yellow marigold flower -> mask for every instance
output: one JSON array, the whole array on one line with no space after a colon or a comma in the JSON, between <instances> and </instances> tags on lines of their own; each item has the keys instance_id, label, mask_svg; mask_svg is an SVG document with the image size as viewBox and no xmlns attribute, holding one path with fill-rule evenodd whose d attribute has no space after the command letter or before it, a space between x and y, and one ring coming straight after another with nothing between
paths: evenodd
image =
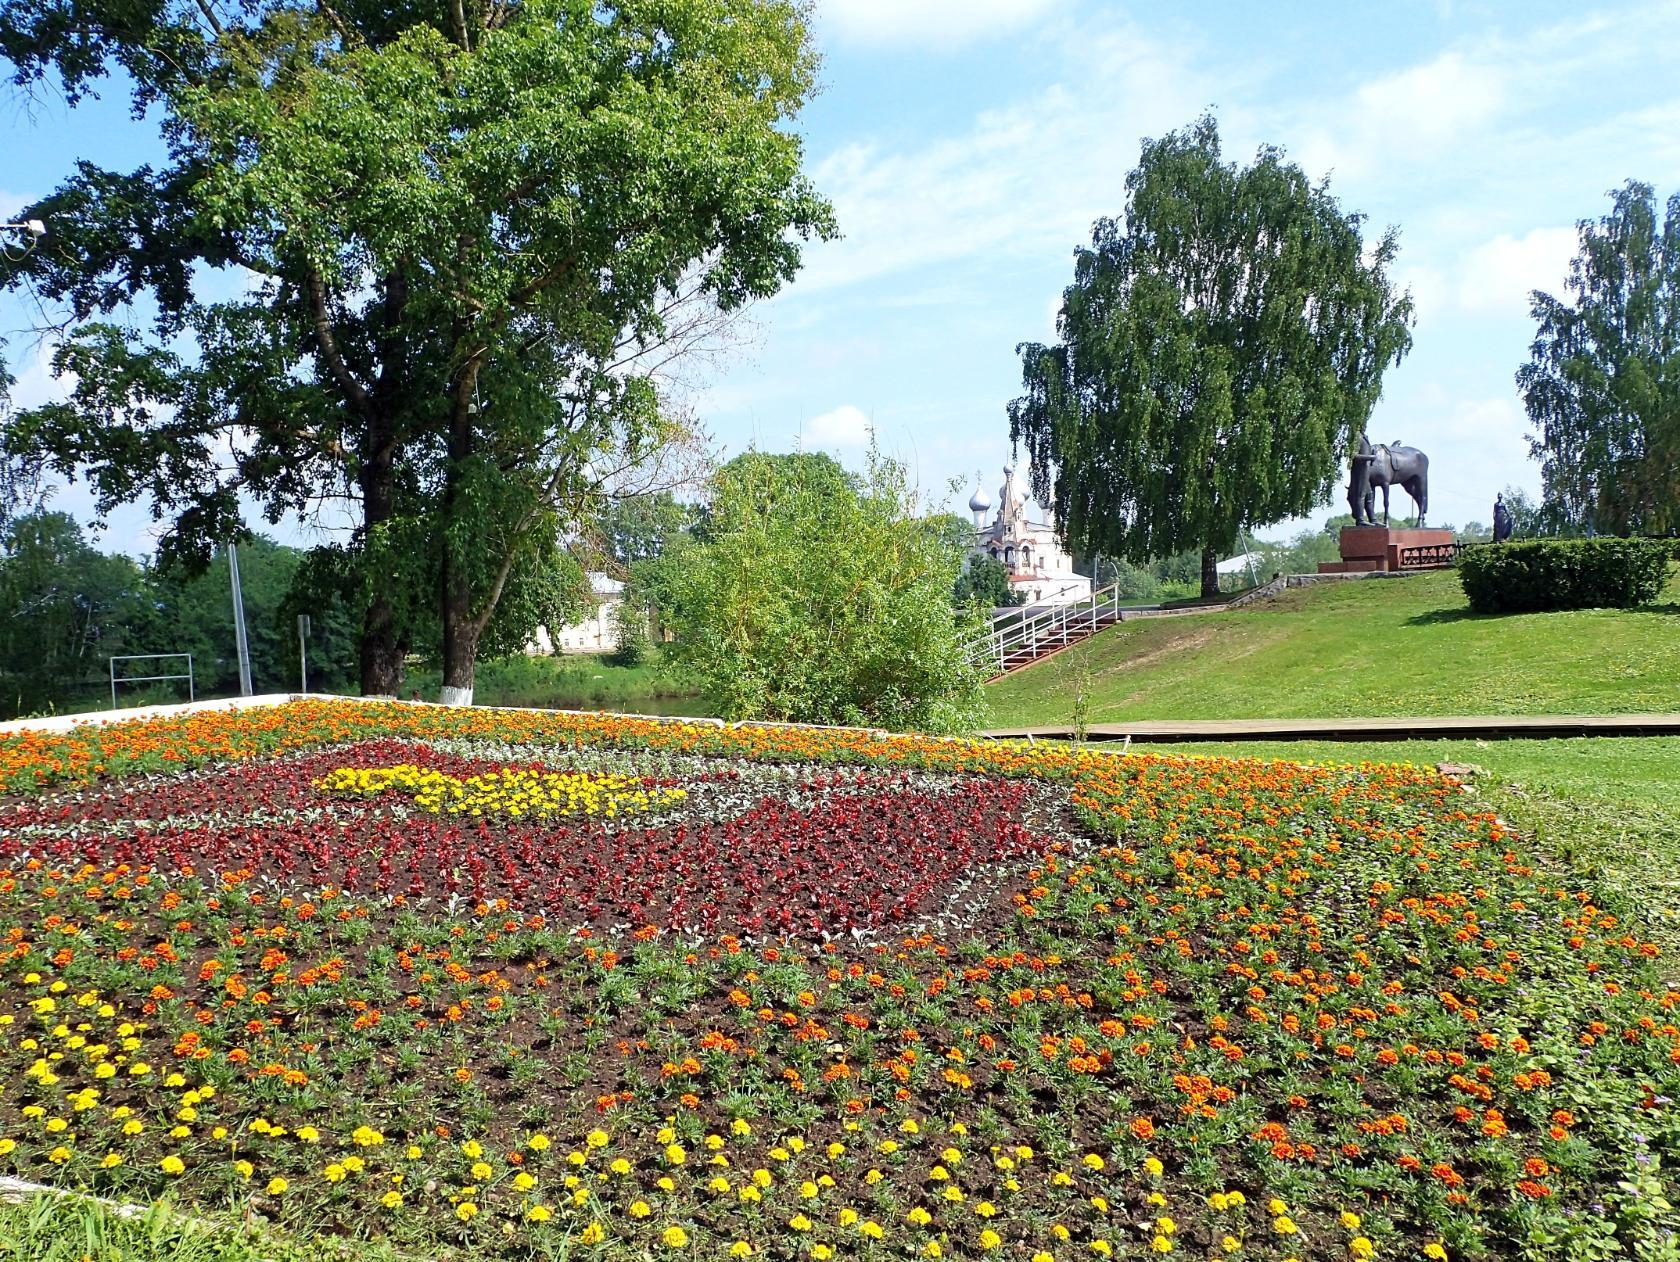
<instances>
[{"instance_id":1,"label":"yellow marigold flower","mask_svg":"<svg viewBox=\"0 0 1680 1262\"><path fill-rule=\"evenodd\" d=\"M814 1243L811 1248L811 1256L819 1262L826 1262L834 1256L834 1251L832 1247L824 1243Z\"/></svg>"},{"instance_id":2,"label":"yellow marigold flower","mask_svg":"<svg viewBox=\"0 0 1680 1262\"><path fill-rule=\"evenodd\" d=\"M1032 1262L1055 1262L1054 1256L1047 1251L1040 1251L1032 1254Z\"/></svg>"},{"instance_id":3,"label":"yellow marigold flower","mask_svg":"<svg viewBox=\"0 0 1680 1262\"><path fill-rule=\"evenodd\" d=\"M1287 1205L1281 1199L1273 1198L1268 1202L1268 1212L1274 1216L1281 1216L1287 1214L1288 1210Z\"/></svg>"},{"instance_id":4,"label":"yellow marigold flower","mask_svg":"<svg viewBox=\"0 0 1680 1262\"><path fill-rule=\"evenodd\" d=\"M1360 1235L1353 1238L1349 1243L1349 1248L1355 1258L1365 1262L1374 1257L1376 1251L1374 1245L1367 1237Z\"/></svg>"},{"instance_id":5,"label":"yellow marigold flower","mask_svg":"<svg viewBox=\"0 0 1680 1262\"><path fill-rule=\"evenodd\" d=\"M1237 1251L1241 1248L1240 1242L1232 1236L1226 1235L1221 1239L1220 1244L1221 1248L1227 1253L1233 1253Z\"/></svg>"},{"instance_id":6,"label":"yellow marigold flower","mask_svg":"<svg viewBox=\"0 0 1680 1262\"><path fill-rule=\"evenodd\" d=\"M251 1162L244 1160L239 1160L234 1163L234 1168L244 1179L248 1180L254 1175L254 1167Z\"/></svg>"},{"instance_id":7,"label":"yellow marigold flower","mask_svg":"<svg viewBox=\"0 0 1680 1262\"><path fill-rule=\"evenodd\" d=\"M673 1142L667 1145L664 1152L667 1162L672 1165L682 1165L686 1159L686 1152L681 1146Z\"/></svg>"},{"instance_id":8,"label":"yellow marigold flower","mask_svg":"<svg viewBox=\"0 0 1680 1262\"><path fill-rule=\"evenodd\" d=\"M528 1191L536 1186L536 1179L526 1171L520 1171L514 1177L512 1181L514 1187L521 1191Z\"/></svg>"},{"instance_id":9,"label":"yellow marigold flower","mask_svg":"<svg viewBox=\"0 0 1680 1262\"><path fill-rule=\"evenodd\" d=\"M825 1151L827 1155L830 1159L837 1159L845 1153L845 1145L836 1141L828 1144Z\"/></svg>"},{"instance_id":10,"label":"yellow marigold flower","mask_svg":"<svg viewBox=\"0 0 1680 1262\"><path fill-rule=\"evenodd\" d=\"M955 1165L960 1163L962 1154L957 1149L950 1147L946 1147L940 1154L942 1161L949 1165Z\"/></svg>"},{"instance_id":11,"label":"yellow marigold flower","mask_svg":"<svg viewBox=\"0 0 1680 1262\"><path fill-rule=\"evenodd\" d=\"M648 1217L651 1213L651 1208L646 1201L638 1200L629 1206L628 1211L632 1217L639 1219Z\"/></svg>"},{"instance_id":12,"label":"yellow marigold flower","mask_svg":"<svg viewBox=\"0 0 1680 1262\"><path fill-rule=\"evenodd\" d=\"M172 1175L181 1175L185 1169L184 1163L178 1156L171 1154L160 1160L159 1167L166 1173Z\"/></svg>"},{"instance_id":13,"label":"yellow marigold flower","mask_svg":"<svg viewBox=\"0 0 1680 1262\"><path fill-rule=\"evenodd\" d=\"M361 1125L356 1128L351 1137L353 1142L358 1146L367 1147L378 1146L384 1143L384 1137L381 1132L365 1125Z\"/></svg>"},{"instance_id":14,"label":"yellow marigold flower","mask_svg":"<svg viewBox=\"0 0 1680 1262\"><path fill-rule=\"evenodd\" d=\"M100 1164L102 1169L110 1169L122 1164L122 1157L118 1154L114 1152L110 1152L105 1155Z\"/></svg>"},{"instance_id":15,"label":"yellow marigold flower","mask_svg":"<svg viewBox=\"0 0 1680 1262\"><path fill-rule=\"evenodd\" d=\"M1157 1231L1161 1234L1171 1236L1176 1230L1176 1223L1169 1217L1159 1217L1156 1222Z\"/></svg>"},{"instance_id":16,"label":"yellow marigold flower","mask_svg":"<svg viewBox=\"0 0 1680 1262\"><path fill-rule=\"evenodd\" d=\"M1152 1177L1161 1177L1164 1168L1161 1162L1156 1157L1149 1157L1144 1160L1143 1165L1146 1172Z\"/></svg>"},{"instance_id":17,"label":"yellow marigold flower","mask_svg":"<svg viewBox=\"0 0 1680 1262\"><path fill-rule=\"evenodd\" d=\"M794 1153L802 1153L806 1146L805 1140L799 1136L793 1136L787 1141L787 1145Z\"/></svg>"},{"instance_id":18,"label":"yellow marigold flower","mask_svg":"<svg viewBox=\"0 0 1680 1262\"><path fill-rule=\"evenodd\" d=\"M1099 1238L1091 1242L1090 1247L1091 1251L1102 1257L1107 1257L1112 1255L1112 1247L1107 1240Z\"/></svg>"},{"instance_id":19,"label":"yellow marigold flower","mask_svg":"<svg viewBox=\"0 0 1680 1262\"><path fill-rule=\"evenodd\" d=\"M467 1140L460 1145L460 1150L467 1158L476 1160L481 1157L483 1153L482 1145L476 1140Z\"/></svg>"},{"instance_id":20,"label":"yellow marigold flower","mask_svg":"<svg viewBox=\"0 0 1680 1262\"><path fill-rule=\"evenodd\" d=\"M345 1179L347 1173L343 1166L335 1163L327 1166L322 1174L329 1183L339 1183Z\"/></svg>"},{"instance_id":21,"label":"yellow marigold flower","mask_svg":"<svg viewBox=\"0 0 1680 1262\"><path fill-rule=\"evenodd\" d=\"M1168 1237L1157 1234L1153 1236L1150 1243L1153 1250L1163 1254L1171 1252L1173 1249L1172 1241Z\"/></svg>"},{"instance_id":22,"label":"yellow marigold flower","mask_svg":"<svg viewBox=\"0 0 1680 1262\"><path fill-rule=\"evenodd\" d=\"M534 1151L541 1152L547 1150L550 1146L551 1140L544 1134L538 1133L532 1135L527 1142L529 1147ZM594 1131L586 1142L589 1142L591 1147L604 1146L606 1139L604 1132ZM602 1139L600 1145L593 1142L595 1135L601 1135Z\"/></svg>"},{"instance_id":23,"label":"yellow marigold flower","mask_svg":"<svg viewBox=\"0 0 1680 1262\"><path fill-rule=\"evenodd\" d=\"M464 1222L468 1222L479 1212L476 1204L470 1201L465 1201L458 1205L455 1212L458 1219Z\"/></svg>"},{"instance_id":24,"label":"yellow marigold flower","mask_svg":"<svg viewBox=\"0 0 1680 1262\"><path fill-rule=\"evenodd\" d=\"M1051 1181L1054 1186L1065 1187L1072 1186L1073 1182L1071 1175L1063 1171L1057 1171L1052 1176Z\"/></svg>"},{"instance_id":25,"label":"yellow marigold flower","mask_svg":"<svg viewBox=\"0 0 1680 1262\"><path fill-rule=\"evenodd\" d=\"M731 1122L731 1132L738 1137L749 1137L752 1132L750 1124L745 1119L737 1118ZM737 1246L748 1243L744 1241L737 1241ZM751 1246L747 1245L749 1251Z\"/></svg>"},{"instance_id":26,"label":"yellow marigold flower","mask_svg":"<svg viewBox=\"0 0 1680 1262\"><path fill-rule=\"evenodd\" d=\"M998 1248L1002 1242L1001 1237L989 1227L981 1231L978 1243L983 1250L992 1250Z\"/></svg>"},{"instance_id":27,"label":"yellow marigold flower","mask_svg":"<svg viewBox=\"0 0 1680 1262\"><path fill-rule=\"evenodd\" d=\"M1099 1196L1090 1197L1090 1203L1094 1209L1101 1213L1107 1213L1110 1207L1105 1197Z\"/></svg>"},{"instance_id":28,"label":"yellow marigold flower","mask_svg":"<svg viewBox=\"0 0 1680 1262\"><path fill-rule=\"evenodd\" d=\"M882 1171L876 1168L872 1168L864 1175L864 1180L867 1185L873 1186L882 1181L885 1177Z\"/></svg>"},{"instance_id":29,"label":"yellow marigold flower","mask_svg":"<svg viewBox=\"0 0 1680 1262\"><path fill-rule=\"evenodd\" d=\"M1150 1193L1145 1199L1147 1203L1153 1207L1159 1208L1165 1206L1167 1203L1166 1197L1158 1191Z\"/></svg>"},{"instance_id":30,"label":"yellow marigold flower","mask_svg":"<svg viewBox=\"0 0 1680 1262\"><path fill-rule=\"evenodd\" d=\"M667 1193L676 1191L674 1181L667 1176L662 1176L656 1182L656 1186Z\"/></svg>"},{"instance_id":31,"label":"yellow marigold flower","mask_svg":"<svg viewBox=\"0 0 1680 1262\"><path fill-rule=\"evenodd\" d=\"M392 1190L385 1193L382 1197L380 1203L387 1209L394 1209L400 1207L403 1203L402 1193Z\"/></svg>"},{"instance_id":32,"label":"yellow marigold flower","mask_svg":"<svg viewBox=\"0 0 1680 1262\"><path fill-rule=\"evenodd\" d=\"M769 1171L761 1167L753 1171L752 1178L754 1183L763 1188L771 1186L773 1178Z\"/></svg>"},{"instance_id":33,"label":"yellow marigold flower","mask_svg":"<svg viewBox=\"0 0 1680 1262\"><path fill-rule=\"evenodd\" d=\"M707 1185L708 1189L716 1194L725 1194L732 1190L732 1186L727 1178L719 1176L709 1181Z\"/></svg>"},{"instance_id":34,"label":"yellow marigold flower","mask_svg":"<svg viewBox=\"0 0 1680 1262\"><path fill-rule=\"evenodd\" d=\"M475 1181L482 1182L490 1179L494 1173L493 1168L487 1163L480 1161L474 1163L470 1169L470 1174Z\"/></svg>"},{"instance_id":35,"label":"yellow marigold flower","mask_svg":"<svg viewBox=\"0 0 1680 1262\"><path fill-rule=\"evenodd\" d=\"M975 1207L976 1214L987 1219L993 1216L997 1213L996 1207L989 1201L981 1201Z\"/></svg>"},{"instance_id":36,"label":"yellow marigold flower","mask_svg":"<svg viewBox=\"0 0 1680 1262\"><path fill-rule=\"evenodd\" d=\"M1099 1154L1093 1153L1089 1153L1083 1159L1083 1163L1085 1167L1093 1171L1101 1171L1105 1164L1103 1159Z\"/></svg>"},{"instance_id":37,"label":"yellow marigold flower","mask_svg":"<svg viewBox=\"0 0 1680 1262\"><path fill-rule=\"evenodd\" d=\"M733 1258L744 1258L752 1256L754 1251L752 1246L747 1240L736 1240L729 1249L729 1256Z\"/></svg>"},{"instance_id":38,"label":"yellow marigold flower","mask_svg":"<svg viewBox=\"0 0 1680 1262\"><path fill-rule=\"evenodd\" d=\"M598 1243L604 1236L606 1230L599 1222L590 1222L579 1235L580 1244L591 1245ZM536 1222L546 1221L551 1216L547 1206L533 1206L526 1216L528 1220Z\"/></svg>"},{"instance_id":39,"label":"yellow marigold flower","mask_svg":"<svg viewBox=\"0 0 1680 1262\"><path fill-rule=\"evenodd\" d=\"M900 1125L899 1129L902 1133L909 1134L917 1134L920 1128L914 1119L906 1118Z\"/></svg>"},{"instance_id":40,"label":"yellow marigold flower","mask_svg":"<svg viewBox=\"0 0 1680 1262\"><path fill-rule=\"evenodd\" d=\"M907 1213L907 1221L916 1226L926 1226L932 1219L931 1215L924 1207L916 1206Z\"/></svg>"},{"instance_id":41,"label":"yellow marigold flower","mask_svg":"<svg viewBox=\"0 0 1680 1262\"><path fill-rule=\"evenodd\" d=\"M631 1172L632 1168L630 1163L625 1158L618 1158L613 1161L609 1168L613 1174L621 1177L628 1176Z\"/></svg>"},{"instance_id":42,"label":"yellow marigold flower","mask_svg":"<svg viewBox=\"0 0 1680 1262\"><path fill-rule=\"evenodd\" d=\"M1444 1247L1438 1242L1430 1242L1425 1245L1423 1250L1424 1254L1434 1262L1447 1262L1447 1253Z\"/></svg>"},{"instance_id":43,"label":"yellow marigold flower","mask_svg":"<svg viewBox=\"0 0 1680 1262\"><path fill-rule=\"evenodd\" d=\"M802 1232L811 1230L814 1225L811 1219L802 1213L796 1213L789 1221L788 1225L793 1231Z\"/></svg>"},{"instance_id":44,"label":"yellow marigold flower","mask_svg":"<svg viewBox=\"0 0 1680 1262\"><path fill-rule=\"evenodd\" d=\"M744 1203L758 1203L762 1198L762 1194L756 1185L749 1183L742 1186L738 1192L738 1199Z\"/></svg>"},{"instance_id":45,"label":"yellow marigold flower","mask_svg":"<svg viewBox=\"0 0 1680 1262\"><path fill-rule=\"evenodd\" d=\"M880 1223L872 1219L865 1221L859 1225L859 1232L870 1240L881 1240L884 1236L884 1229Z\"/></svg>"},{"instance_id":46,"label":"yellow marigold flower","mask_svg":"<svg viewBox=\"0 0 1680 1262\"><path fill-rule=\"evenodd\" d=\"M125 1122L122 1128L122 1134L130 1136L137 1135L143 1132L144 1126L140 1119L130 1119Z\"/></svg>"},{"instance_id":47,"label":"yellow marigold flower","mask_svg":"<svg viewBox=\"0 0 1680 1262\"><path fill-rule=\"evenodd\" d=\"M837 1217L838 1224L842 1227L848 1227L857 1222L860 1216L858 1212L850 1207L843 1207Z\"/></svg>"},{"instance_id":48,"label":"yellow marigold flower","mask_svg":"<svg viewBox=\"0 0 1680 1262\"><path fill-rule=\"evenodd\" d=\"M879 1151L884 1154L889 1155L897 1151L900 1146L895 1140L889 1139L884 1139L879 1146Z\"/></svg>"},{"instance_id":49,"label":"yellow marigold flower","mask_svg":"<svg viewBox=\"0 0 1680 1262\"><path fill-rule=\"evenodd\" d=\"M669 1248L680 1248L686 1246L689 1242L689 1237L685 1230L680 1226L673 1225L665 1229L662 1236L663 1243Z\"/></svg>"},{"instance_id":50,"label":"yellow marigold flower","mask_svg":"<svg viewBox=\"0 0 1680 1262\"><path fill-rule=\"evenodd\" d=\"M54 1117L48 1120L45 1124L45 1128L48 1133L59 1133L67 1129L69 1124L65 1119Z\"/></svg>"},{"instance_id":51,"label":"yellow marigold flower","mask_svg":"<svg viewBox=\"0 0 1680 1262\"><path fill-rule=\"evenodd\" d=\"M1291 1235L1297 1232L1298 1228L1292 1219L1285 1214L1281 1214L1274 1218L1272 1225L1275 1232L1281 1235Z\"/></svg>"},{"instance_id":52,"label":"yellow marigold flower","mask_svg":"<svg viewBox=\"0 0 1680 1262\"><path fill-rule=\"evenodd\" d=\"M266 1188L267 1193L272 1196L279 1196L285 1193L289 1186L286 1179L276 1176L269 1181Z\"/></svg>"},{"instance_id":53,"label":"yellow marigold flower","mask_svg":"<svg viewBox=\"0 0 1680 1262\"><path fill-rule=\"evenodd\" d=\"M801 1183L799 1190L800 1196L804 1199L815 1199L819 1194L819 1190L816 1184L809 1179Z\"/></svg>"},{"instance_id":54,"label":"yellow marigold flower","mask_svg":"<svg viewBox=\"0 0 1680 1262\"><path fill-rule=\"evenodd\" d=\"M423 1156L423 1151L418 1145L409 1145L405 1151L405 1157L410 1160L418 1160Z\"/></svg>"},{"instance_id":55,"label":"yellow marigold flower","mask_svg":"<svg viewBox=\"0 0 1680 1262\"><path fill-rule=\"evenodd\" d=\"M1226 1193L1226 1199L1229 1206L1236 1208L1240 1208L1246 1205L1246 1198L1240 1190L1231 1190Z\"/></svg>"},{"instance_id":56,"label":"yellow marigold flower","mask_svg":"<svg viewBox=\"0 0 1680 1262\"><path fill-rule=\"evenodd\" d=\"M1227 1209L1229 1205L1228 1199L1223 1192L1216 1192L1208 1195L1207 1200L1209 1205L1216 1211L1223 1211Z\"/></svg>"},{"instance_id":57,"label":"yellow marigold flower","mask_svg":"<svg viewBox=\"0 0 1680 1262\"><path fill-rule=\"evenodd\" d=\"M63 1146L59 1146L52 1150L48 1155L48 1160L54 1164L62 1165L68 1161L72 1155L70 1149Z\"/></svg>"}]
</instances>

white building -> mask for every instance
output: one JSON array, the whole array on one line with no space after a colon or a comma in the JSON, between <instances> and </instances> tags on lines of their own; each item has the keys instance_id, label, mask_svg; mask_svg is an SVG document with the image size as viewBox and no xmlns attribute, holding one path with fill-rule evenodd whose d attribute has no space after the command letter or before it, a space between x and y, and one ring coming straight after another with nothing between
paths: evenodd
<instances>
[{"instance_id":1,"label":"white building","mask_svg":"<svg viewBox=\"0 0 1680 1262\"><path fill-rule=\"evenodd\" d=\"M538 626L532 642L526 649L527 655L551 655L557 653L610 652L618 647L618 635L615 613L623 598L624 584L600 572L588 572L588 577L596 605L590 616L581 622L562 627L551 633L547 627Z\"/></svg>"},{"instance_id":2,"label":"white building","mask_svg":"<svg viewBox=\"0 0 1680 1262\"><path fill-rule=\"evenodd\" d=\"M1031 518L1025 476L1018 479L1013 465L1004 467L1005 482L999 491L999 503L995 517L986 520L993 504L978 481L969 505L976 528L976 542L970 556L990 556L1004 563L1013 590L1024 594L1028 605L1073 603L1091 596L1090 579L1074 572L1072 557L1066 552L1050 524Z\"/></svg>"}]
</instances>

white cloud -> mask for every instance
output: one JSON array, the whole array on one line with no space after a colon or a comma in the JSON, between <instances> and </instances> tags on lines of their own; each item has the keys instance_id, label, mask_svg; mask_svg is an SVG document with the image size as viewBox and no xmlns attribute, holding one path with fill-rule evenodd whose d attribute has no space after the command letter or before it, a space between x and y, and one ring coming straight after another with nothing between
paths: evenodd
<instances>
[{"instance_id":1,"label":"white cloud","mask_svg":"<svg viewBox=\"0 0 1680 1262\"><path fill-rule=\"evenodd\" d=\"M873 426L870 418L857 406L846 404L814 417L803 426L804 436L811 445L822 447L860 448L868 444Z\"/></svg>"},{"instance_id":2,"label":"white cloud","mask_svg":"<svg viewBox=\"0 0 1680 1262\"><path fill-rule=\"evenodd\" d=\"M1309 123L1292 153L1313 178L1332 171L1339 179L1359 179L1401 163L1433 159L1453 152L1467 136L1499 116L1507 101L1508 74L1502 65L1453 51L1417 65L1374 78L1358 86L1349 97L1328 110L1321 101L1312 106L1313 117L1334 119L1332 124Z\"/></svg>"},{"instance_id":3,"label":"white cloud","mask_svg":"<svg viewBox=\"0 0 1680 1262\"><path fill-rule=\"evenodd\" d=\"M1056 83L1000 108L982 112L965 132L913 147L893 148L862 140L842 146L815 163L813 181L833 201L844 239L809 249L795 292L802 297L820 290L965 260L982 260L991 276L1003 265L1049 257L1067 260L1075 244L1088 240L1093 219L1123 210L1125 173L1137 162L1140 138L1183 126L1195 117L1213 89L1213 79L1189 70L1183 48L1153 41L1135 29L1112 21L1100 29L1073 31L1060 51Z\"/></svg>"},{"instance_id":4,"label":"white cloud","mask_svg":"<svg viewBox=\"0 0 1680 1262\"><path fill-rule=\"evenodd\" d=\"M1052 9L1057 0L821 0L818 11L820 21L841 40L862 45L905 44L953 46L1017 29Z\"/></svg>"},{"instance_id":5,"label":"white cloud","mask_svg":"<svg viewBox=\"0 0 1680 1262\"><path fill-rule=\"evenodd\" d=\"M1473 248L1464 258L1458 276L1455 296L1459 305L1468 311L1525 317L1528 311L1530 291L1538 289L1557 295L1567 275L1570 261L1576 251L1578 238L1575 228L1541 227L1518 237L1503 233Z\"/></svg>"}]
</instances>

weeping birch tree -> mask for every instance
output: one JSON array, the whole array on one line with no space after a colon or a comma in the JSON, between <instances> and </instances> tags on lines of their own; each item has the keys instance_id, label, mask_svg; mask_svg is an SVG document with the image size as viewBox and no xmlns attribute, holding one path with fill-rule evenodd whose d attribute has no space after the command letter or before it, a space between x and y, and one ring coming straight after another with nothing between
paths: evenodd
<instances>
[{"instance_id":1,"label":"weeping birch tree","mask_svg":"<svg viewBox=\"0 0 1680 1262\"><path fill-rule=\"evenodd\" d=\"M1021 344L1023 394L1010 404L1011 435L1032 457L1033 492L1051 511L1071 550L1144 562L1192 548L1200 550L1203 593L1216 594L1218 554L1235 548L1239 532L1307 513L1325 502L1380 394L1383 373L1410 349L1411 299L1395 291L1389 272L1399 246L1393 228L1367 245L1362 215L1344 212L1323 182L1314 184L1276 148L1264 147L1246 169L1222 160L1215 120L1205 116L1191 127L1145 143L1139 165L1127 176L1125 214L1096 222L1090 246L1076 251L1075 274L1058 315L1058 344Z\"/></svg>"}]
</instances>

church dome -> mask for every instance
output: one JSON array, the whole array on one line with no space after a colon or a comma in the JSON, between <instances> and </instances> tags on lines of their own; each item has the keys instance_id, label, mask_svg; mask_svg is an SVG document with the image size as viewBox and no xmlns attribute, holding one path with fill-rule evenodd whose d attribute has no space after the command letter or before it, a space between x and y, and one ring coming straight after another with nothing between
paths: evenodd
<instances>
[{"instance_id":1,"label":"church dome","mask_svg":"<svg viewBox=\"0 0 1680 1262\"><path fill-rule=\"evenodd\" d=\"M991 508L992 502L978 481L973 494L968 502L968 506L971 512L985 512Z\"/></svg>"}]
</instances>

